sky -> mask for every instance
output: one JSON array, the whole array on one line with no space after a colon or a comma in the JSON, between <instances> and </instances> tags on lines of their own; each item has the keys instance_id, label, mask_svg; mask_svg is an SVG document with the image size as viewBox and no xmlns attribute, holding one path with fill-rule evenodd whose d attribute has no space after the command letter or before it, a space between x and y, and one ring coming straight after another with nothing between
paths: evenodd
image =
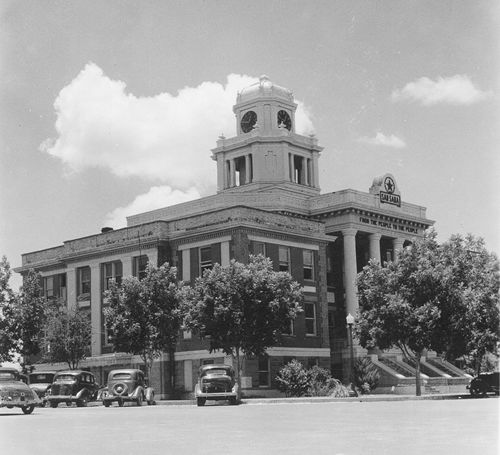
<instances>
[{"instance_id":1,"label":"sky","mask_svg":"<svg viewBox=\"0 0 500 455\"><path fill-rule=\"evenodd\" d=\"M21 254L61 245L63 241L98 233L103 226L125 227L126 216L216 193L216 166L210 155L219 136L235 136L236 124L232 109L238 91L266 75L275 83L293 91L298 107L296 125L301 134L315 134L323 150L319 163L322 194L349 188L367 192L374 178L389 172L395 176L403 201L427 207L427 218L434 220L440 242L457 233L483 237L489 250L500 254L500 66L500 9L497 0L376 0L252 0L133 0L0 0L0 255L6 255L12 267L21 266ZM17 291L21 278L15 273L11 285Z\"/></svg>"}]
</instances>

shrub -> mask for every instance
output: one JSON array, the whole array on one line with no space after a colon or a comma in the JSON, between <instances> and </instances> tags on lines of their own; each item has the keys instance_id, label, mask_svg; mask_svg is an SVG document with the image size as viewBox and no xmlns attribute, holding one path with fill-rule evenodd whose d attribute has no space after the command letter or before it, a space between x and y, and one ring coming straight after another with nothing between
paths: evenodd
<instances>
[{"instance_id":1,"label":"shrub","mask_svg":"<svg viewBox=\"0 0 500 455\"><path fill-rule=\"evenodd\" d=\"M361 394L367 394L373 391L378 385L380 375L376 367L372 363L368 357L364 357L357 360L354 366L354 384Z\"/></svg>"},{"instance_id":2,"label":"shrub","mask_svg":"<svg viewBox=\"0 0 500 455\"><path fill-rule=\"evenodd\" d=\"M299 397L305 395L309 387L309 379L308 374L301 363L296 360L293 360L283 367L277 374L276 379L277 388L288 397Z\"/></svg>"},{"instance_id":3,"label":"shrub","mask_svg":"<svg viewBox=\"0 0 500 455\"><path fill-rule=\"evenodd\" d=\"M308 370L309 382L308 396L322 396L345 397L349 397L349 390L338 380L332 377L328 370L317 366L315 366Z\"/></svg>"}]
</instances>

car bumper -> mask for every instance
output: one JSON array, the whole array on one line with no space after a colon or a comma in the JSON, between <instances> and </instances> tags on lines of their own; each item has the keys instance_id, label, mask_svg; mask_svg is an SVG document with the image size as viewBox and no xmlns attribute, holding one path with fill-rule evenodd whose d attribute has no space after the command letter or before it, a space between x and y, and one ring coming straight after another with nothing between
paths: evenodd
<instances>
[{"instance_id":1,"label":"car bumper","mask_svg":"<svg viewBox=\"0 0 500 455\"><path fill-rule=\"evenodd\" d=\"M31 399L19 400L21 399L2 399L4 398L0 399L0 407L9 407L7 408L16 407L37 406L42 404L41 400Z\"/></svg>"},{"instance_id":2,"label":"car bumper","mask_svg":"<svg viewBox=\"0 0 500 455\"><path fill-rule=\"evenodd\" d=\"M216 400L219 399L224 399L233 397L237 397L237 393L232 391L230 392L220 392L212 393L196 392L195 394L196 398L205 398L209 400L212 399Z\"/></svg>"}]
</instances>

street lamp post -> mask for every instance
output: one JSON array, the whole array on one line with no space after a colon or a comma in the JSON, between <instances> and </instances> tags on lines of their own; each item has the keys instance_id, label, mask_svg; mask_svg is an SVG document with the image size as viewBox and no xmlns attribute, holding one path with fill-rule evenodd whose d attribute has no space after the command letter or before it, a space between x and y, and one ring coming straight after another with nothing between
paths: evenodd
<instances>
[{"instance_id":1,"label":"street lamp post","mask_svg":"<svg viewBox=\"0 0 500 455\"><path fill-rule=\"evenodd\" d=\"M354 376L353 372L354 370L354 355L353 342L352 331L355 320L354 316L353 316L349 313L346 318L346 322L348 327L348 342L350 350L349 374L349 380L351 384L351 389L352 387Z\"/></svg>"}]
</instances>

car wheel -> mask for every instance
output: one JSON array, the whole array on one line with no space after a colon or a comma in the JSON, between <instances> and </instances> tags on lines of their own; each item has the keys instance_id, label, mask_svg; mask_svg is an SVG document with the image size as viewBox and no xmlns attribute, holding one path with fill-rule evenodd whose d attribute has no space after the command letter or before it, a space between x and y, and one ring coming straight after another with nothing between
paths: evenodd
<instances>
[{"instance_id":1,"label":"car wheel","mask_svg":"<svg viewBox=\"0 0 500 455\"><path fill-rule=\"evenodd\" d=\"M124 406L124 402L123 399L119 398L118 401L118 405L119 407L123 407Z\"/></svg>"},{"instance_id":2,"label":"car wheel","mask_svg":"<svg viewBox=\"0 0 500 455\"><path fill-rule=\"evenodd\" d=\"M50 403L50 407L53 408L57 408L58 406L58 402L48 402Z\"/></svg>"},{"instance_id":3,"label":"car wheel","mask_svg":"<svg viewBox=\"0 0 500 455\"><path fill-rule=\"evenodd\" d=\"M197 406L204 406L206 402L206 398L200 397L198 397L197 400Z\"/></svg>"},{"instance_id":4,"label":"car wheel","mask_svg":"<svg viewBox=\"0 0 500 455\"><path fill-rule=\"evenodd\" d=\"M229 404L231 405L235 405L237 404L237 400L236 397L230 397L229 400Z\"/></svg>"},{"instance_id":5,"label":"car wheel","mask_svg":"<svg viewBox=\"0 0 500 455\"><path fill-rule=\"evenodd\" d=\"M22 410L24 414L30 414L32 413L34 409L34 405L29 405L31 406L24 406L23 405Z\"/></svg>"},{"instance_id":6,"label":"car wheel","mask_svg":"<svg viewBox=\"0 0 500 455\"><path fill-rule=\"evenodd\" d=\"M72 406L72 402L70 401L68 401L65 403L67 407L71 407Z\"/></svg>"},{"instance_id":7,"label":"car wheel","mask_svg":"<svg viewBox=\"0 0 500 455\"><path fill-rule=\"evenodd\" d=\"M154 399L154 393L152 393L149 400L147 400L147 404L150 405L155 405L156 403Z\"/></svg>"},{"instance_id":8,"label":"car wheel","mask_svg":"<svg viewBox=\"0 0 500 455\"><path fill-rule=\"evenodd\" d=\"M142 393L141 391L136 399L137 406L142 406L143 402L143 398Z\"/></svg>"},{"instance_id":9,"label":"car wheel","mask_svg":"<svg viewBox=\"0 0 500 455\"><path fill-rule=\"evenodd\" d=\"M103 403L104 407L108 408L110 406L110 402L108 401L103 401Z\"/></svg>"},{"instance_id":10,"label":"car wheel","mask_svg":"<svg viewBox=\"0 0 500 455\"><path fill-rule=\"evenodd\" d=\"M477 397L482 394L484 394L483 388L481 384L475 383L476 384L472 384L470 388L470 394L475 397Z\"/></svg>"}]
</instances>

